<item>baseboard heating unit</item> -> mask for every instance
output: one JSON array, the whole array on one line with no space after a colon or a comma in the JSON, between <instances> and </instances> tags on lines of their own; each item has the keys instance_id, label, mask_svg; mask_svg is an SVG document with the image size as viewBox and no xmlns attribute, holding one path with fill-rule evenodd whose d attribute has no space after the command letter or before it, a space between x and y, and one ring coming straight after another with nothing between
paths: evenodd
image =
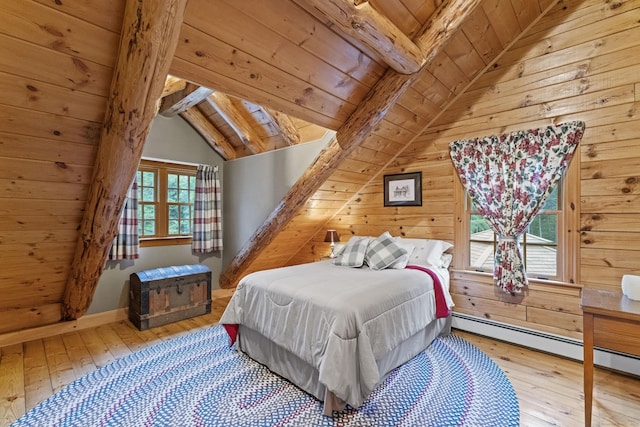
<instances>
[{"instance_id":1,"label":"baseboard heating unit","mask_svg":"<svg viewBox=\"0 0 640 427\"><path fill-rule=\"evenodd\" d=\"M583 344L581 340L574 339L507 324L500 322L460 313L453 313L452 324L453 328L527 347L537 350L576 360L583 361ZM594 363L599 366L640 376L640 358L627 354L600 348L596 348L594 354Z\"/></svg>"}]
</instances>

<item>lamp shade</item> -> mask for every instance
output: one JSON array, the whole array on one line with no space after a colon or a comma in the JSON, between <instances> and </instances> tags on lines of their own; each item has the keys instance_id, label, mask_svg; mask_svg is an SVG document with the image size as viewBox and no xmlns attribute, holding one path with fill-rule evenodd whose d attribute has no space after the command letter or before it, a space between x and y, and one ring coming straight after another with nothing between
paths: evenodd
<instances>
[{"instance_id":1,"label":"lamp shade","mask_svg":"<svg viewBox=\"0 0 640 427\"><path fill-rule=\"evenodd\" d=\"M325 235L324 242L328 242L332 243L339 242L339 236L336 230L327 230L326 234Z\"/></svg>"}]
</instances>

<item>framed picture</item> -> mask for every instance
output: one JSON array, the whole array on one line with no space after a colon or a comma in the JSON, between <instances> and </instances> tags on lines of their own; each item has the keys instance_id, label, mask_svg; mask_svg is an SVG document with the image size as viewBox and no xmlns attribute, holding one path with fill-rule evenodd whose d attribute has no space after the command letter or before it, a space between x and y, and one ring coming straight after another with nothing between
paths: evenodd
<instances>
[{"instance_id":1,"label":"framed picture","mask_svg":"<svg viewBox=\"0 0 640 427\"><path fill-rule=\"evenodd\" d=\"M422 206L422 172L407 173L388 175L384 175L384 206Z\"/></svg>"}]
</instances>

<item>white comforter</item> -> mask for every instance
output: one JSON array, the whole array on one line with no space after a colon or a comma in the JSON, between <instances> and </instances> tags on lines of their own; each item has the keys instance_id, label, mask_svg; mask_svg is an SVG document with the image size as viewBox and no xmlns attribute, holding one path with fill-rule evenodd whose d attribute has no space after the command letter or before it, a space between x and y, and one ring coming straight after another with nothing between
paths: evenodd
<instances>
[{"instance_id":1,"label":"white comforter","mask_svg":"<svg viewBox=\"0 0 640 427\"><path fill-rule=\"evenodd\" d=\"M220 324L241 324L259 332L279 345L297 355L319 371L319 379L329 390L352 406L359 407L380 380L376 360L406 339L415 334L435 319L435 304L432 278L423 271L389 269L378 271L362 268L339 267L326 261L257 272L245 276L241 281L221 319ZM441 279L446 300L452 305L448 289L448 275L446 271L436 271Z\"/></svg>"}]
</instances>

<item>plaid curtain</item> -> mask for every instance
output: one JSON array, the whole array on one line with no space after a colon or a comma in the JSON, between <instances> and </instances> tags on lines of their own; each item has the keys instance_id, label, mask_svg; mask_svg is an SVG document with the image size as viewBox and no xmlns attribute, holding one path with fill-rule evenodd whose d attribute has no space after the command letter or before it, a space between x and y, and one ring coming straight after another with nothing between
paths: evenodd
<instances>
[{"instance_id":1,"label":"plaid curtain","mask_svg":"<svg viewBox=\"0 0 640 427\"><path fill-rule=\"evenodd\" d=\"M456 141L450 144L450 156L461 181L479 212L499 237L495 254L493 275L497 285L509 294L520 293L527 282L519 241L520 236L535 217L568 166L585 128L585 123L576 121L537 129L513 132L499 136Z\"/></svg>"},{"instance_id":2,"label":"plaid curtain","mask_svg":"<svg viewBox=\"0 0 640 427\"><path fill-rule=\"evenodd\" d=\"M197 170L196 181L194 211L194 220L192 238L192 252L205 253L222 250L223 246L222 239L221 189L220 185L218 167L207 165L199 165Z\"/></svg>"},{"instance_id":3,"label":"plaid curtain","mask_svg":"<svg viewBox=\"0 0 640 427\"><path fill-rule=\"evenodd\" d=\"M134 178L127 195L124 208L120 217L118 228L118 233L113 242L108 259L113 260L138 259L139 242L138 227L138 207L137 184L136 175Z\"/></svg>"}]
</instances>

